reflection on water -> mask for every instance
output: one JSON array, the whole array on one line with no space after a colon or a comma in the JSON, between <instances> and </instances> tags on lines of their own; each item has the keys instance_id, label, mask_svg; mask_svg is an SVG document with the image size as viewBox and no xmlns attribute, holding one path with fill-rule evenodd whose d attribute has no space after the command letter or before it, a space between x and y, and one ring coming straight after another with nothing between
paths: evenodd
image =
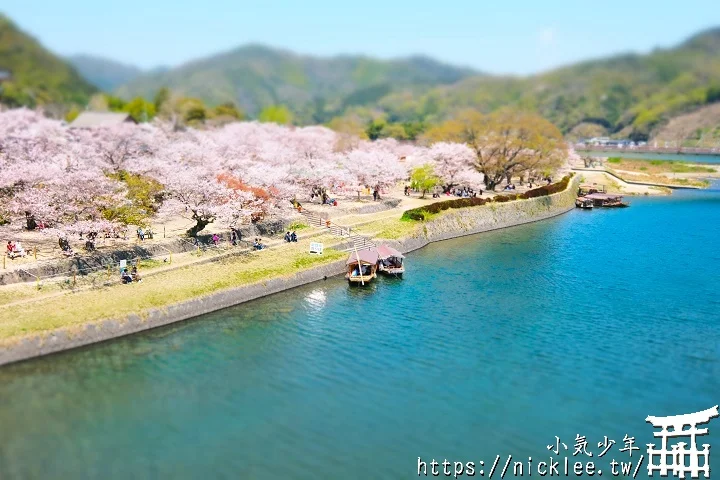
<instances>
[{"instance_id":1,"label":"reflection on water","mask_svg":"<svg viewBox=\"0 0 720 480\"><path fill-rule=\"evenodd\" d=\"M716 405L720 398L720 248L720 192L678 192L670 198L633 198L632 208L572 212L557 219L431 245L409 255L404 279L379 277L363 288L336 277L182 323L111 342L0 369L0 478L407 478L416 475L417 457L492 462L496 454L545 459L556 434L572 449L576 434L587 436L590 451L605 435L619 443L600 464L607 470L612 457L626 461L618 451L627 432L641 447L650 442L652 429L644 420L646 416L688 413ZM707 443L718 445L720 423L711 423Z\"/></svg>"}]
</instances>

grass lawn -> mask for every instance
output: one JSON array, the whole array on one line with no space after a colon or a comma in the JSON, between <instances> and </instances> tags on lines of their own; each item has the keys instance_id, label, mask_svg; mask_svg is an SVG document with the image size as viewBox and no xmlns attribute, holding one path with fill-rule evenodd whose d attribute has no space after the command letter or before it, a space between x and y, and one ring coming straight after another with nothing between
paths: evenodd
<instances>
[{"instance_id":1,"label":"grass lawn","mask_svg":"<svg viewBox=\"0 0 720 480\"><path fill-rule=\"evenodd\" d=\"M353 233L359 233L365 235L371 235L380 239L395 240L411 236L420 229L421 222L414 221L402 220L399 218L393 217L384 219L368 224L353 228Z\"/></svg>"},{"instance_id":2,"label":"grass lawn","mask_svg":"<svg viewBox=\"0 0 720 480\"><path fill-rule=\"evenodd\" d=\"M613 157L606 160L611 168L630 171L652 175L672 173L718 173L715 168L691 164L686 162L676 161L655 160L633 159Z\"/></svg>"},{"instance_id":3,"label":"grass lawn","mask_svg":"<svg viewBox=\"0 0 720 480\"><path fill-rule=\"evenodd\" d=\"M623 179L631 181L662 184L671 184L706 187L710 184L704 180L693 178L680 178L674 176L678 174L706 174L718 175L718 170L712 167L697 165L680 161L632 159L612 157L607 159L607 166ZM672 173L672 177L667 175Z\"/></svg>"},{"instance_id":4,"label":"grass lawn","mask_svg":"<svg viewBox=\"0 0 720 480\"><path fill-rule=\"evenodd\" d=\"M30 334L45 332L63 327L74 326L107 318L119 318L134 312L141 314L149 309L167 306L189 299L201 297L226 289L290 275L304 269L329 263L344 258L346 253L326 248L322 256L309 255L309 241L301 242L280 248L254 252L208 264L194 265L146 277L139 283L124 286L118 282L110 286L58 294L48 297L43 293L33 301L30 294L35 285L25 285L18 287L28 301L16 304L7 304L8 301L17 300L16 296L1 295L0 301L5 303L0 312L0 343L11 342L15 338ZM331 242L331 237L312 240Z\"/></svg>"}]
</instances>

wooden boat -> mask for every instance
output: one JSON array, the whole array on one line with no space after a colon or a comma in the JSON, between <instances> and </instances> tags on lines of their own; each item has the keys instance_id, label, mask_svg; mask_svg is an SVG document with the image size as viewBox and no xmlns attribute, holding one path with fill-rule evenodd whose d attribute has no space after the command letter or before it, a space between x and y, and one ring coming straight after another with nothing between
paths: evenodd
<instances>
[{"instance_id":1,"label":"wooden boat","mask_svg":"<svg viewBox=\"0 0 720 480\"><path fill-rule=\"evenodd\" d=\"M592 209L594 205L593 206L593 201L592 199L588 199L584 197L578 197L576 200L575 204L577 208L586 209Z\"/></svg>"},{"instance_id":2,"label":"wooden boat","mask_svg":"<svg viewBox=\"0 0 720 480\"><path fill-rule=\"evenodd\" d=\"M595 207L614 208L622 208L630 206L622 201L623 195L616 194L600 193L593 193L584 196L584 198L592 201Z\"/></svg>"},{"instance_id":3,"label":"wooden boat","mask_svg":"<svg viewBox=\"0 0 720 480\"><path fill-rule=\"evenodd\" d=\"M391 247L384 245L377 247L378 257L379 255L378 264L378 271L390 275L401 276L405 271L403 263L404 257L400 252Z\"/></svg>"},{"instance_id":4,"label":"wooden boat","mask_svg":"<svg viewBox=\"0 0 720 480\"><path fill-rule=\"evenodd\" d=\"M607 193L605 185L598 185L596 184L590 185L584 184L586 185L580 185L578 189L578 196L581 197L589 194L598 193Z\"/></svg>"},{"instance_id":5,"label":"wooden boat","mask_svg":"<svg viewBox=\"0 0 720 480\"><path fill-rule=\"evenodd\" d=\"M368 283L377 277L378 252L374 249L365 249L352 252L349 257L346 263L347 271L345 278L352 284L363 284Z\"/></svg>"}]
</instances>

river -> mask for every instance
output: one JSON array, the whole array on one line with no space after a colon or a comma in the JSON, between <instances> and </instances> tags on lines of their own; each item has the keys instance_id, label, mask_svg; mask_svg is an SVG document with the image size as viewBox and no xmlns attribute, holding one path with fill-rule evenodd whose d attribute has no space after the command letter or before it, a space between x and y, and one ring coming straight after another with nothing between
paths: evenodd
<instances>
[{"instance_id":1,"label":"river","mask_svg":"<svg viewBox=\"0 0 720 480\"><path fill-rule=\"evenodd\" d=\"M637 159L654 160L679 161L683 162L694 163L720 164L720 155L702 154L685 154L663 153L652 153L625 151L616 151L579 151L579 155L586 155L596 157L617 157Z\"/></svg>"},{"instance_id":2,"label":"river","mask_svg":"<svg viewBox=\"0 0 720 480\"><path fill-rule=\"evenodd\" d=\"M720 403L720 190L678 192L667 198L631 198L631 208L573 212L547 221L434 244L408 255L408 272L403 280L381 278L367 288L350 288L338 277L167 327L81 349L0 368L0 479L282 478L417 478L418 459L472 462L487 476L496 455L503 455L496 477L507 457L536 464L555 455L546 448L560 438L560 459L592 461L610 478L611 460L637 463L654 430L645 420L648 415L665 416L704 410ZM720 449L720 419L714 419L702 441ZM572 456L577 435L586 436L588 455ZM625 434L633 438L640 451L620 452ZM605 437L617 442L600 458ZM637 477L647 477L644 465Z\"/></svg>"}]
</instances>

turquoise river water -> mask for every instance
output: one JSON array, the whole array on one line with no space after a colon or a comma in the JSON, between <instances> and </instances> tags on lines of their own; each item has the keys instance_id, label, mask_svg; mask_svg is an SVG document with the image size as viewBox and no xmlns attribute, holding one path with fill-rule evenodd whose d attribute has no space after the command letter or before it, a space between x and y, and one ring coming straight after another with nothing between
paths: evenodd
<instances>
[{"instance_id":1,"label":"turquoise river water","mask_svg":"<svg viewBox=\"0 0 720 480\"><path fill-rule=\"evenodd\" d=\"M338 277L171 326L94 346L0 368L0 479L288 478L301 479L418 478L418 456L430 472L432 459L475 463L475 477L488 476L497 454L502 456L494 476L498 478L508 455L526 463L531 456L534 477L540 462L560 458L559 474L563 475L563 459L593 461L604 477L612 478L611 460L632 462L632 470L644 454L638 478L647 478L647 447L654 428L644 418L696 412L720 404L720 191L680 192L668 198L631 198L631 208L573 212L547 221L434 244L407 256L408 272L403 280L381 278L367 288L350 288ZM713 419L702 442L720 448L720 419ZM573 456L576 435L586 436L588 455ZM641 450L620 452L626 433ZM600 458L606 437L617 442ZM559 456L548 450L559 436ZM519 471L511 462L506 478ZM720 469L720 453L710 458Z\"/></svg>"},{"instance_id":2,"label":"turquoise river water","mask_svg":"<svg viewBox=\"0 0 720 480\"><path fill-rule=\"evenodd\" d=\"M704 154L684 154L662 153L651 153L616 150L617 151L596 151L580 152L581 155L588 155L596 157L618 157L651 160L658 160L677 161L691 163L699 163L720 164L720 155Z\"/></svg>"}]
</instances>

